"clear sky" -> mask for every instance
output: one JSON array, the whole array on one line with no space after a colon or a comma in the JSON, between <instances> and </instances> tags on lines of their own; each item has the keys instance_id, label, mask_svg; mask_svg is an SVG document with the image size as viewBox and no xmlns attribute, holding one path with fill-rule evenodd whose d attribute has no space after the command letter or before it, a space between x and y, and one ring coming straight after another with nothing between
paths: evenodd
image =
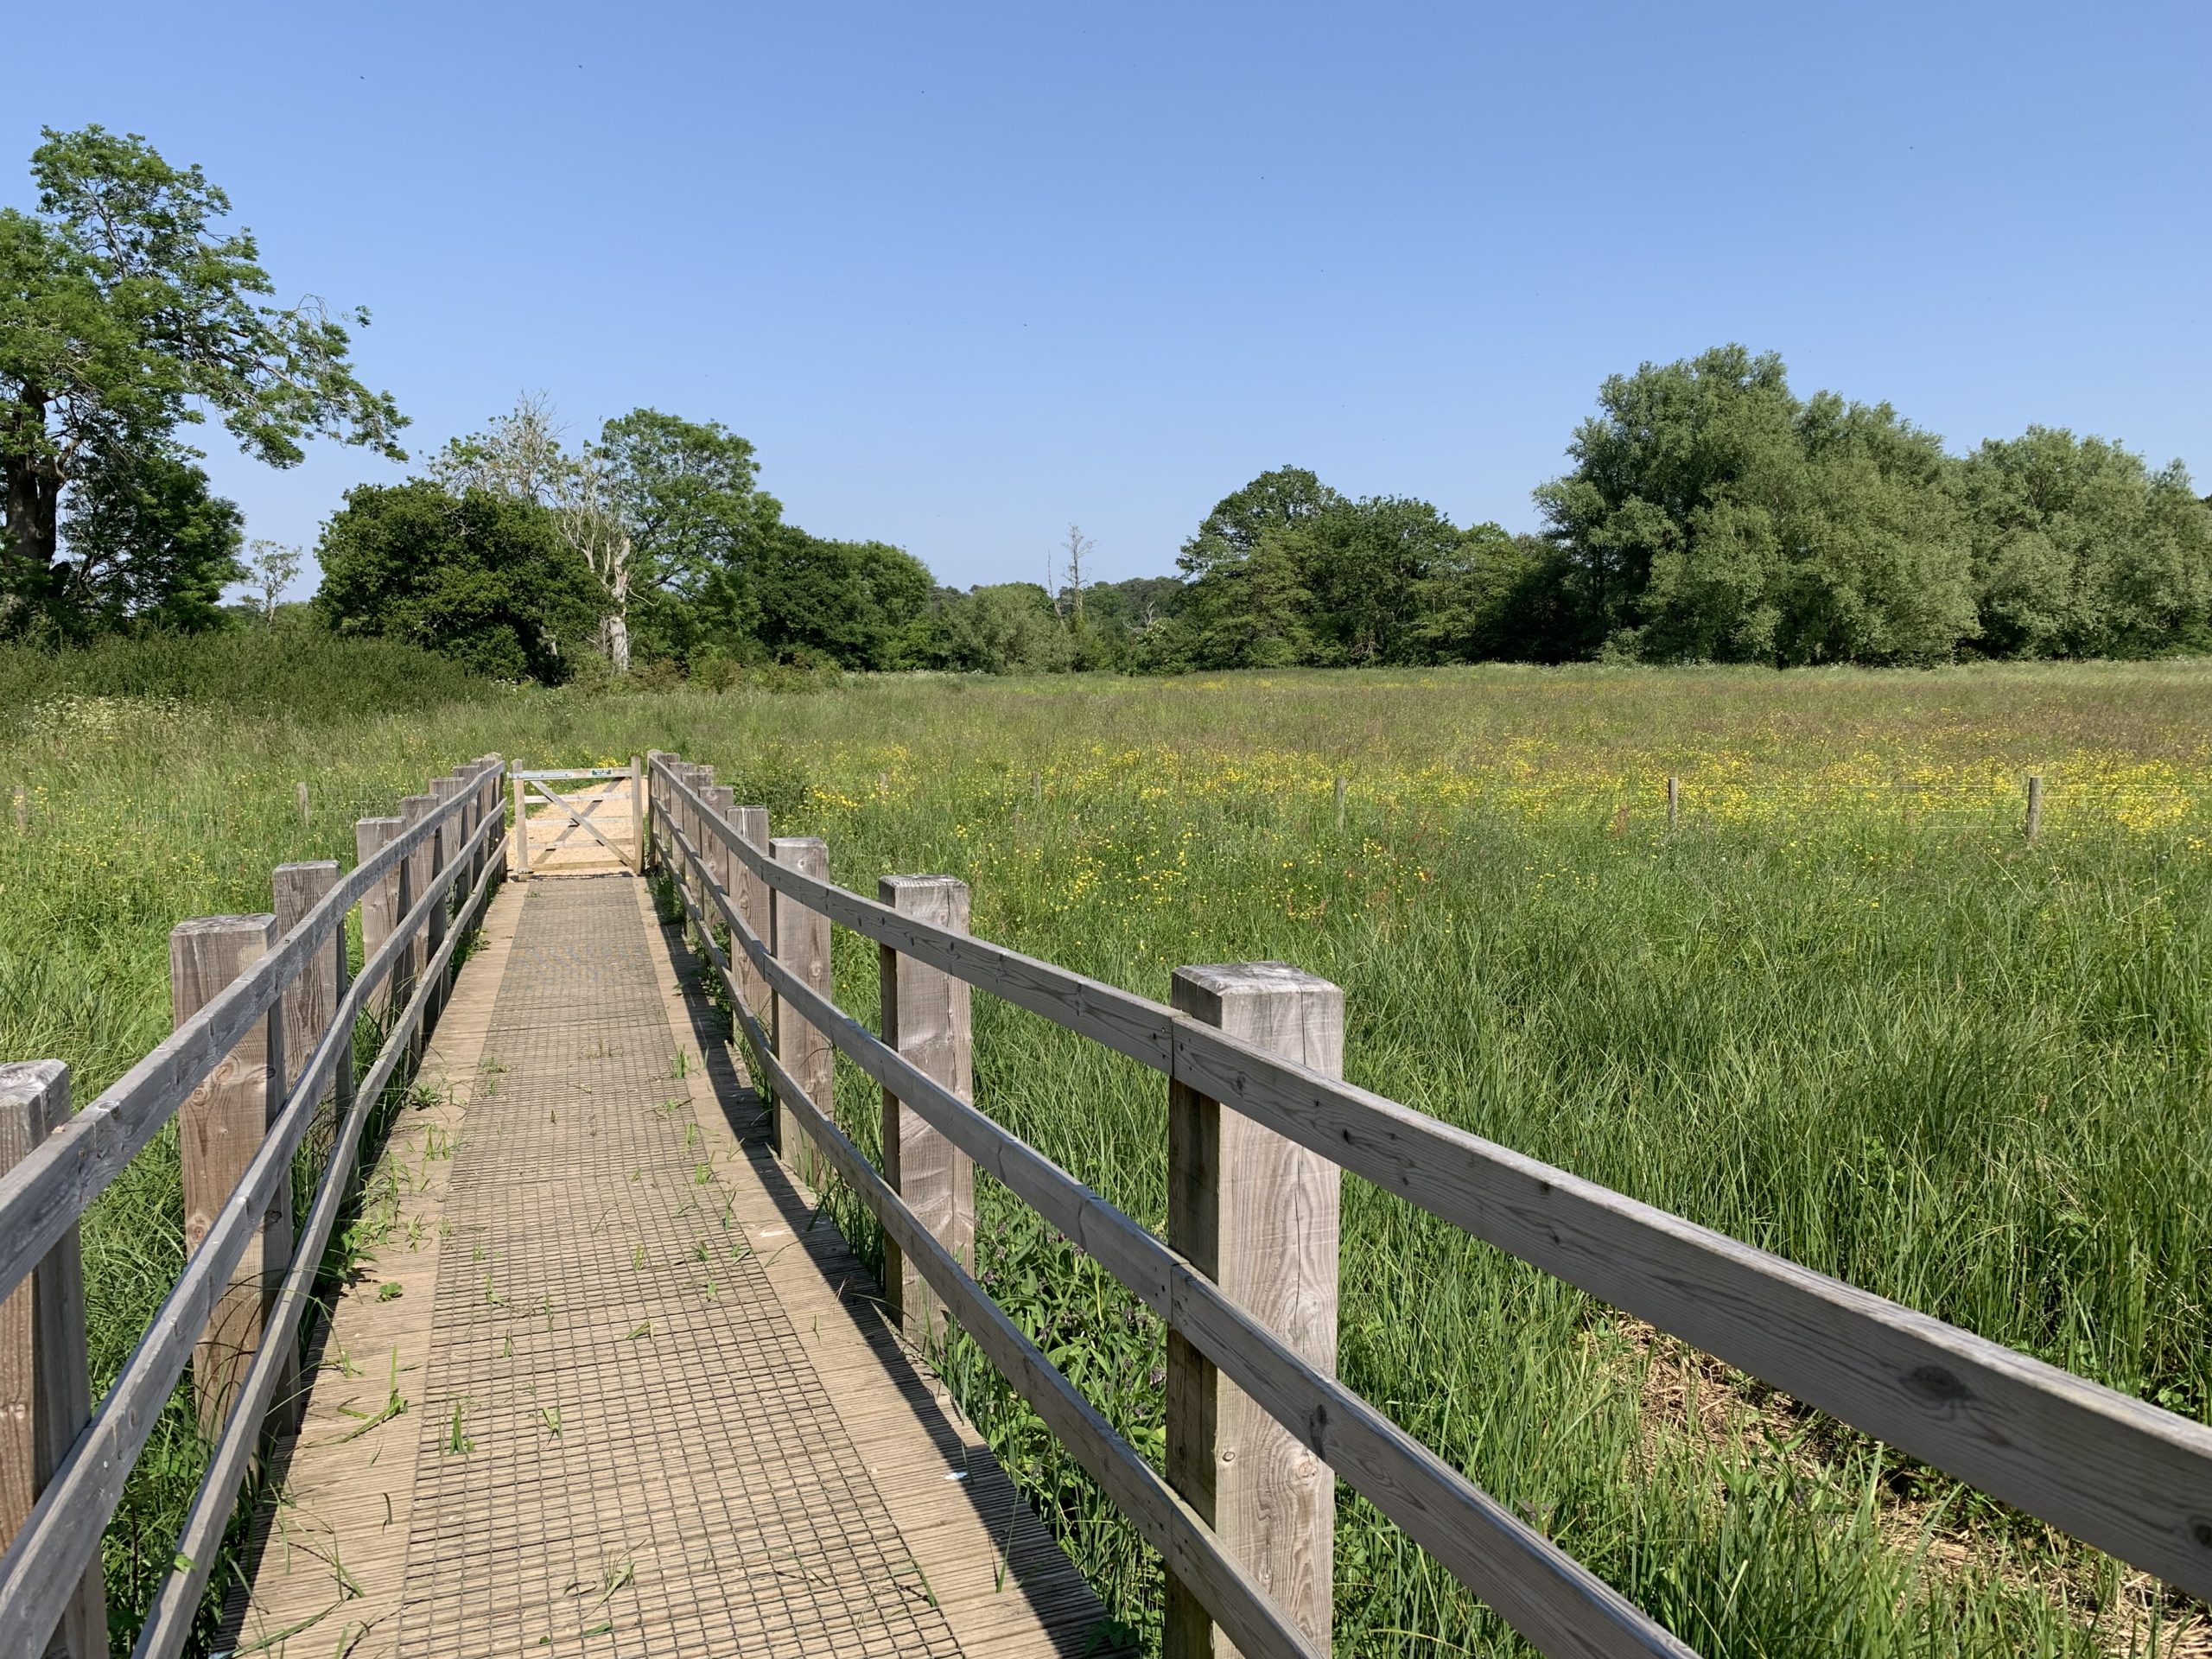
<instances>
[{"instance_id":1,"label":"clear sky","mask_svg":"<svg viewBox=\"0 0 2212 1659\"><path fill-rule=\"evenodd\" d=\"M372 308L356 359L365 380L397 396L417 457L540 388L580 431L637 404L722 422L757 443L766 486L817 534L899 542L953 583L1037 577L1071 520L1094 537L1101 576L1160 573L1211 504L1265 467L1299 463L1346 493L1423 495L1458 519L1534 527L1529 489L1552 474L1603 376L1732 340L1784 354L1796 387L1889 401L1961 449L2037 422L2101 433L2212 478L2212 5L185 5L88 3L29 48L0 114L0 200L30 205L24 162L42 124L133 130L227 188L283 293ZM211 469L257 536L308 544L348 486L404 470L329 444L289 474L245 461L210 425Z\"/></svg>"}]
</instances>

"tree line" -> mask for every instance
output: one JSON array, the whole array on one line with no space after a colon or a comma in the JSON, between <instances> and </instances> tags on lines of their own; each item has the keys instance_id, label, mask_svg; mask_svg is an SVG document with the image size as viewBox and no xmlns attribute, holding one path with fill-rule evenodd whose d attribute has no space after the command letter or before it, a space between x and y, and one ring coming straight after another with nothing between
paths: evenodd
<instances>
[{"instance_id":1,"label":"tree line","mask_svg":"<svg viewBox=\"0 0 2212 1659\"><path fill-rule=\"evenodd\" d=\"M404 483L355 488L326 524L316 550L323 579L304 620L341 634L411 641L500 678L689 677L718 684L765 664L999 672L1402 665L1489 660L1933 664L1967 658L2089 657L2212 651L2212 512L2177 461L2158 469L2118 443L2044 426L1956 454L1889 405L1791 391L1781 358L1732 345L1607 379L1567 448L1568 471L1535 490L1538 532L1459 525L1415 497L1347 497L1294 466L1268 471L1218 501L1180 547L1174 574L1103 583L1087 575L1090 541L1072 526L1046 581L951 588L892 542L825 539L792 524L761 484L753 445L721 424L640 407L573 442L539 396L448 445ZM223 227L229 200L195 168L173 168L139 137L48 130L32 158L37 207L0 211L0 636L72 643L116 632L190 632L275 614L301 550L245 541L238 509L214 494L186 435L213 413L248 454L288 467L320 435L403 461L401 413L353 372L349 327L317 301L281 308L251 234Z\"/></svg>"}]
</instances>

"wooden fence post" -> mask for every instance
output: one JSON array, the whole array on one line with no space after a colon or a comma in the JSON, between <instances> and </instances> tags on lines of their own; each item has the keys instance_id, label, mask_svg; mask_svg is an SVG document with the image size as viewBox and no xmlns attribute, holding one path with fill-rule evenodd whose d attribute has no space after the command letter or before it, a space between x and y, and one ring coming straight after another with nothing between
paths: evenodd
<instances>
[{"instance_id":1,"label":"wooden fence post","mask_svg":"<svg viewBox=\"0 0 2212 1659\"><path fill-rule=\"evenodd\" d=\"M651 855L645 861L648 866L664 863L659 853L659 838L664 830L664 807L663 783L669 757L667 752L650 748L645 754L645 846Z\"/></svg>"},{"instance_id":2,"label":"wooden fence post","mask_svg":"<svg viewBox=\"0 0 2212 1659\"><path fill-rule=\"evenodd\" d=\"M440 874L456 861L465 841L467 819L466 807L447 818L433 836L433 874ZM431 911L426 932L426 956L435 954L454 924L453 908L456 899L466 896L467 886L458 876ZM438 810L445 809L466 793L467 785L457 778L442 778L432 782L431 792ZM441 1014L450 984L451 963L441 972L426 1011L426 1026Z\"/></svg>"},{"instance_id":3,"label":"wooden fence post","mask_svg":"<svg viewBox=\"0 0 2212 1659\"><path fill-rule=\"evenodd\" d=\"M425 837L404 861L407 870L406 902L410 909L421 903L442 863L442 851L436 834ZM410 937L406 951L409 996L421 982L431 948L442 935L440 910L434 906ZM435 796L426 793L404 798L400 804L403 825L411 830L430 819L437 804ZM423 1020L417 1025L410 1049L411 1060L418 1065L426 1044L429 1022L435 1009L435 995L425 1002ZM397 1005L404 1007L405 997Z\"/></svg>"},{"instance_id":4,"label":"wooden fence post","mask_svg":"<svg viewBox=\"0 0 2212 1659\"><path fill-rule=\"evenodd\" d=\"M741 859L714 832L703 829L700 850L712 880L734 899L736 871L742 868ZM727 820L734 810L734 791L728 786L710 785L700 791L702 802L711 810ZM701 909L711 931L717 911L712 902L703 902ZM733 945L733 957L742 953Z\"/></svg>"},{"instance_id":5,"label":"wooden fence post","mask_svg":"<svg viewBox=\"0 0 2212 1659\"><path fill-rule=\"evenodd\" d=\"M831 990L829 918L779 892L772 898L772 948L774 956L810 988L827 997ZM834 1050L828 1039L779 995L776 1000L774 1036L777 1057L824 1116L834 1117ZM779 1101L776 1115L779 1151L803 1183L817 1185L817 1155L795 1116ZM826 880L829 874L826 843L817 837L785 837L770 842L772 858L800 874Z\"/></svg>"},{"instance_id":6,"label":"wooden fence post","mask_svg":"<svg viewBox=\"0 0 2212 1659\"><path fill-rule=\"evenodd\" d=\"M629 761L629 772L635 871L641 877L645 873L647 861L645 823L644 783L641 758L633 755Z\"/></svg>"},{"instance_id":7,"label":"wooden fence post","mask_svg":"<svg viewBox=\"0 0 2212 1659\"><path fill-rule=\"evenodd\" d=\"M704 849L700 846L696 816L687 799L674 803L671 816L675 828L685 842L703 856ZM681 761L676 764L677 777L694 793L708 785L711 770L700 764ZM689 862L679 856L678 874L680 885L703 912L704 898L698 880Z\"/></svg>"},{"instance_id":8,"label":"wooden fence post","mask_svg":"<svg viewBox=\"0 0 2212 1659\"><path fill-rule=\"evenodd\" d=\"M524 781L518 774L512 778L513 823L512 827L515 848L512 874L516 879L526 880L531 875L528 833L529 817Z\"/></svg>"},{"instance_id":9,"label":"wooden fence post","mask_svg":"<svg viewBox=\"0 0 2212 1659\"><path fill-rule=\"evenodd\" d=\"M971 998L968 982L881 946L880 950L881 1037L919 1070L964 1101L973 1101ZM934 1236L972 1273L976 1219L972 1161L938 1130L911 1111L887 1089L881 1093L883 1176ZM897 912L963 934L969 929L970 902L968 884L949 875L880 877L878 898ZM887 1236L883 1285L907 1339L924 1351L934 1350L945 1336L948 1315L938 1299Z\"/></svg>"},{"instance_id":10,"label":"wooden fence post","mask_svg":"<svg viewBox=\"0 0 2212 1659\"><path fill-rule=\"evenodd\" d=\"M0 1548L14 1538L52 1474L89 1418L92 1406L79 1227L73 1224L39 1263L31 1278L0 1304ZM60 1061L0 1064L0 1175L15 1166L70 1116L67 1069ZM79 1582L43 1653L48 1659L104 1659L109 1650L102 1558L95 1541Z\"/></svg>"},{"instance_id":11,"label":"wooden fence post","mask_svg":"<svg viewBox=\"0 0 2212 1659\"><path fill-rule=\"evenodd\" d=\"M403 871L396 868L363 897L361 903L361 931L364 963L372 958L393 931L404 911L399 901ZM357 864L367 862L398 836L404 825L397 817L361 818L356 823ZM367 1011L380 1022L393 1007L397 976L378 986L367 997Z\"/></svg>"},{"instance_id":12,"label":"wooden fence post","mask_svg":"<svg viewBox=\"0 0 2212 1659\"><path fill-rule=\"evenodd\" d=\"M1311 1365L1333 1376L1337 1357L1340 1172L1336 1165L1179 1084L1170 1084L1168 1243ZM1322 1652L1331 1644L1334 1486L1332 1471L1170 1329L1167 1351L1166 1477ZM1344 998L1339 987L1280 962L1176 969L1172 1006L1195 1020L1334 1077L1342 1073ZM1232 1653L1191 1590L1169 1573L1164 1650L1167 1659L1195 1659Z\"/></svg>"},{"instance_id":13,"label":"wooden fence post","mask_svg":"<svg viewBox=\"0 0 2212 1659\"><path fill-rule=\"evenodd\" d=\"M283 1100L282 998L185 1100L179 1112L187 1253L195 1252L265 1138ZM195 1352L193 1367L201 1431L211 1439L217 1436L262 1338L266 1312L289 1261L292 1228L290 1183L279 1182L257 1237L249 1243L232 1282L221 1296ZM203 917L179 923L171 933L170 951L174 1024L180 1027L269 950L277 938L274 914Z\"/></svg>"},{"instance_id":14,"label":"wooden fence post","mask_svg":"<svg viewBox=\"0 0 2212 1659\"><path fill-rule=\"evenodd\" d=\"M341 925L327 947L324 963L307 964L282 993L283 1077L299 1078L332 1023L347 976L345 930ZM338 883L340 871L335 860L289 863L276 868L272 880L275 931L279 939L290 932ZM272 1396L270 1420L287 1428L296 1428L303 1391L297 1382L296 1351L287 1357L286 1369ZM325 1087L317 1110L318 1124L334 1133L335 1122L323 1119L323 1105L338 1100L340 1076L350 1080L353 1058L349 1046L341 1053L331 1083Z\"/></svg>"},{"instance_id":15,"label":"wooden fence post","mask_svg":"<svg viewBox=\"0 0 2212 1659\"><path fill-rule=\"evenodd\" d=\"M732 889L734 906L758 938L772 945L773 931L770 907L770 891L761 877L740 858L735 861L735 884ZM734 965L741 988L749 1008L765 1023L772 1018L766 982L748 955L741 957ZM738 805L732 809L731 820L741 837L750 846L765 853L770 845L768 809L758 805Z\"/></svg>"},{"instance_id":16,"label":"wooden fence post","mask_svg":"<svg viewBox=\"0 0 2212 1659\"><path fill-rule=\"evenodd\" d=\"M308 787L304 779L296 782L296 798L302 827L309 827L312 823Z\"/></svg>"},{"instance_id":17,"label":"wooden fence post","mask_svg":"<svg viewBox=\"0 0 2212 1659\"><path fill-rule=\"evenodd\" d=\"M463 804L450 823L447 834L449 859L461 859L478 822L479 791L467 768L461 768L433 785L433 792L440 795L442 799L460 799ZM477 854L469 853L451 898L457 903L473 888L474 878L480 868Z\"/></svg>"},{"instance_id":18,"label":"wooden fence post","mask_svg":"<svg viewBox=\"0 0 2212 1659\"><path fill-rule=\"evenodd\" d=\"M1668 832L1671 836L1678 829L1680 808L1680 778L1670 773L1666 780L1667 822Z\"/></svg>"},{"instance_id":19,"label":"wooden fence post","mask_svg":"<svg viewBox=\"0 0 2212 1659\"><path fill-rule=\"evenodd\" d=\"M505 764L498 755L483 756L484 771L480 779L481 793L480 812L486 817L497 817L503 810L505 791L502 786ZM487 841L486 855L499 864L505 878L508 855L505 836L504 833Z\"/></svg>"},{"instance_id":20,"label":"wooden fence post","mask_svg":"<svg viewBox=\"0 0 2212 1659\"><path fill-rule=\"evenodd\" d=\"M1337 830L1341 834L1346 827L1346 785L1344 777L1338 776L1333 779L1334 804Z\"/></svg>"},{"instance_id":21,"label":"wooden fence post","mask_svg":"<svg viewBox=\"0 0 2212 1659\"><path fill-rule=\"evenodd\" d=\"M2044 779L2038 774L2031 774L2026 779L2025 839L2031 844L2038 839L2042 823Z\"/></svg>"}]
</instances>

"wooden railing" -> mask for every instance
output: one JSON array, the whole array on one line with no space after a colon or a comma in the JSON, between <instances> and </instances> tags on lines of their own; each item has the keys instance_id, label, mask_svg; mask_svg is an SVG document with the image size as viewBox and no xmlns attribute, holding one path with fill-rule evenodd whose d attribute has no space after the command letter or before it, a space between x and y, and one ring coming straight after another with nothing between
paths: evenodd
<instances>
[{"instance_id":1,"label":"wooden railing","mask_svg":"<svg viewBox=\"0 0 2212 1659\"><path fill-rule=\"evenodd\" d=\"M404 802L402 816L359 821L357 868L341 877L334 861L286 865L275 872L275 913L189 920L171 935L175 1032L98 1098L71 1114L67 1067L51 1060L0 1065L0 1372L23 1433L0 1445L0 1535L13 1535L0 1564L0 1654L95 1658L110 1651L100 1557L102 1535L158 1417L189 1365L210 1459L133 1655L166 1659L183 1648L264 1432L296 1408L298 1332L375 1103L424 1041L442 1003L455 951L507 864L500 760L486 756ZM173 1116L181 1118L188 1262L96 1410L89 1395L78 1225L87 1207ZM296 1154L327 1108L334 1133L307 1219L293 1237L290 1186ZM357 1077L355 1032L366 1016L381 1037L373 1061ZM364 964L349 976L346 916L360 906Z\"/></svg>"},{"instance_id":2,"label":"wooden railing","mask_svg":"<svg viewBox=\"0 0 2212 1659\"><path fill-rule=\"evenodd\" d=\"M914 1329L912 1270L1166 1561L1169 1659L1208 1653L1212 1623L1246 1656L1328 1652L1329 1471L1366 1497L1540 1649L1549 1655L1687 1655L1691 1649L1334 1377L1335 1168L1349 1171L1818 1408L2197 1597L2212 1596L2212 1429L1625 1197L1340 1080L1330 1025L1341 1035L1340 993L1281 963L1179 970L1172 1007L968 935L964 887L949 878L891 878L879 903L830 883L822 842L769 839L765 808L739 806L706 768L657 753L651 764L651 845L726 988L757 1078L776 1102L779 1150L805 1176L810 1158L824 1160L880 1224L887 1242L887 1294ZM1169 1222L1164 1242L969 1103L965 987L973 985L1146 1065L1170 1079ZM1166 1320L1170 1333L1166 1478L1119 1437L971 1277L973 1201L960 1193L961 1157L987 1170ZM829 997L827 927L833 921L878 943L884 968L881 1039ZM831 1052L842 1053L884 1090L886 1171L876 1170L834 1121ZM957 999L925 986L935 1012L918 1033L899 1025L919 974L960 985ZM1271 1493L1218 1478L1256 1444L1278 1478ZM1224 1436L1248 1398L1280 1428L1271 1446L1246 1423ZM1266 1238L1278 1265L1254 1261L1239 1230Z\"/></svg>"}]
</instances>

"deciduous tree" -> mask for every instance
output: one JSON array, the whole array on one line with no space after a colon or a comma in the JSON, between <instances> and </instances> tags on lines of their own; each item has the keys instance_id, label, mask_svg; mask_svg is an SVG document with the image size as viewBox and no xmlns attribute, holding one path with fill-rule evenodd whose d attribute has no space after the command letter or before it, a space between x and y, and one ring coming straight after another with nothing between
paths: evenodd
<instances>
[{"instance_id":1,"label":"deciduous tree","mask_svg":"<svg viewBox=\"0 0 2212 1659\"><path fill-rule=\"evenodd\" d=\"M348 325L366 325L365 310L340 321L312 296L289 306L267 302L276 292L250 232L222 230L229 199L196 167L173 167L142 138L92 126L70 133L48 129L31 161L38 193L35 212L0 208L0 481L4 481L4 537L18 582L37 586L62 556L66 494L82 480L185 460L171 435L214 412L245 451L280 467L298 462L308 437L324 435L404 460L396 435L404 422L389 395L370 391L353 372ZM22 604L22 586L0 598L0 613Z\"/></svg>"},{"instance_id":2,"label":"deciduous tree","mask_svg":"<svg viewBox=\"0 0 2212 1659\"><path fill-rule=\"evenodd\" d=\"M314 605L326 623L340 633L400 639L453 658L480 672L505 678L556 683L569 676L571 646L589 636L604 599L592 576L563 546L547 508L511 495L474 487L456 496L433 481L417 480L397 486L362 486L348 493L346 505L327 525L317 550L324 577Z\"/></svg>"}]
</instances>

